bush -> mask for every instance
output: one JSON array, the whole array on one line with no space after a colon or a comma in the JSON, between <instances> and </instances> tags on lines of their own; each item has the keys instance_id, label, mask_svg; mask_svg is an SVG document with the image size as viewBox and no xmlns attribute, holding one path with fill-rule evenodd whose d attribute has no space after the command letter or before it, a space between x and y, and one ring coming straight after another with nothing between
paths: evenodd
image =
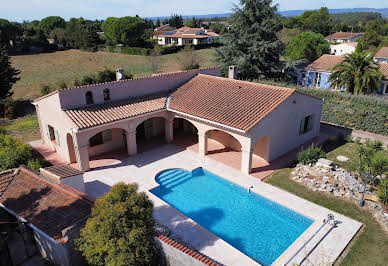
<instances>
[{"instance_id":1,"label":"bush","mask_svg":"<svg viewBox=\"0 0 388 266\"><path fill-rule=\"evenodd\" d=\"M320 90L309 88L297 88L298 91L324 99L322 114L322 121L336 124L341 126L375 133L387 136L388 134L388 128L386 125L386 121L388 106L388 101L376 96L358 95L354 95L344 92L325 90Z\"/></svg>"},{"instance_id":2,"label":"bush","mask_svg":"<svg viewBox=\"0 0 388 266\"><path fill-rule=\"evenodd\" d=\"M43 96L48 94L55 90L56 89L54 89L49 86L45 84L41 85L41 95Z\"/></svg>"},{"instance_id":3,"label":"bush","mask_svg":"<svg viewBox=\"0 0 388 266\"><path fill-rule=\"evenodd\" d=\"M200 66L200 60L196 54L195 55L194 50L190 45L186 45L184 49L180 52L179 53L178 57L178 61L181 67L181 70L185 71L186 70L198 69Z\"/></svg>"},{"instance_id":4,"label":"bush","mask_svg":"<svg viewBox=\"0 0 388 266\"><path fill-rule=\"evenodd\" d=\"M373 150L377 152L383 150L383 145L384 145L382 141L378 140L373 140L375 141L369 141L366 143L368 147L372 148Z\"/></svg>"},{"instance_id":5,"label":"bush","mask_svg":"<svg viewBox=\"0 0 388 266\"><path fill-rule=\"evenodd\" d=\"M321 148L316 146L313 144L307 149L302 151L297 154L297 159L299 163L306 165L312 163L312 164L317 162L320 158L325 158L325 153Z\"/></svg>"},{"instance_id":6,"label":"bush","mask_svg":"<svg viewBox=\"0 0 388 266\"><path fill-rule=\"evenodd\" d=\"M19 165L24 164L30 166L35 170L39 170L39 168L44 167L50 165L50 164L39 156L35 150L33 150L31 146L23 143L5 134L0 134L0 171L2 171L13 168L19 167Z\"/></svg>"},{"instance_id":7,"label":"bush","mask_svg":"<svg viewBox=\"0 0 388 266\"><path fill-rule=\"evenodd\" d=\"M128 184L120 183L113 186L110 192L96 200L91 216L87 221L85 226L80 233L80 238L75 241L78 248L83 254L90 265L153 265L157 262L158 254L154 241L154 221L152 216L153 210L153 205L144 192L138 193L136 184Z\"/></svg>"},{"instance_id":8,"label":"bush","mask_svg":"<svg viewBox=\"0 0 388 266\"><path fill-rule=\"evenodd\" d=\"M381 181L379 186L378 189L378 195L382 204L387 205L388 205L388 180L386 177L385 179Z\"/></svg>"},{"instance_id":9,"label":"bush","mask_svg":"<svg viewBox=\"0 0 388 266\"><path fill-rule=\"evenodd\" d=\"M388 157L386 156L381 152L377 152L372 158L371 161L371 165L372 171L374 175L381 175L384 173L388 172Z\"/></svg>"}]
</instances>

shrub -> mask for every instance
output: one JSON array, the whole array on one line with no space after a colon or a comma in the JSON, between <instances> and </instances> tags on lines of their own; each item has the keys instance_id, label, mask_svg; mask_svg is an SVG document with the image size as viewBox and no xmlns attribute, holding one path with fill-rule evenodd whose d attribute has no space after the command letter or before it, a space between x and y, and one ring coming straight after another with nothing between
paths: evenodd
<instances>
[{"instance_id":1,"label":"shrub","mask_svg":"<svg viewBox=\"0 0 388 266\"><path fill-rule=\"evenodd\" d=\"M23 143L5 134L0 134L0 171L18 167L19 165L23 164L31 166L31 168L35 170L39 170L39 168L44 167L49 165L49 163L41 158L37 153L37 152L33 150L31 146Z\"/></svg>"},{"instance_id":2,"label":"shrub","mask_svg":"<svg viewBox=\"0 0 388 266\"><path fill-rule=\"evenodd\" d=\"M42 97L44 95L46 95L52 92L53 91L55 90L49 86L45 84L44 84L42 85L41 86L41 93Z\"/></svg>"},{"instance_id":3,"label":"shrub","mask_svg":"<svg viewBox=\"0 0 388 266\"><path fill-rule=\"evenodd\" d=\"M381 152L377 152L372 158L371 161L371 165L372 171L374 175L381 175L386 172L388 171L388 157L386 156Z\"/></svg>"},{"instance_id":4,"label":"shrub","mask_svg":"<svg viewBox=\"0 0 388 266\"><path fill-rule=\"evenodd\" d=\"M305 150L302 151L297 154L297 159L299 163L304 164L316 163L320 158L325 158L325 153L321 148L316 146L313 143L310 147Z\"/></svg>"},{"instance_id":5,"label":"shrub","mask_svg":"<svg viewBox=\"0 0 388 266\"><path fill-rule=\"evenodd\" d=\"M138 193L136 184L128 184L120 183L111 187L111 191L100 198L96 200L91 216L87 221L85 226L80 233L80 238L75 241L78 248L83 254L90 265L151 265L155 264L158 256L157 249L154 242L154 221L152 215L153 209L153 205L144 192Z\"/></svg>"},{"instance_id":6,"label":"shrub","mask_svg":"<svg viewBox=\"0 0 388 266\"><path fill-rule=\"evenodd\" d=\"M178 57L178 61L181 67L181 70L187 70L198 69L200 66L200 61L197 54L194 53L194 49L189 45L186 45L184 49L179 53Z\"/></svg>"},{"instance_id":7,"label":"shrub","mask_svg":"<svg viewBox=\"0 0 388 266\"><path fill-rule=\"evenodd\" d=\"M88 85L95 84L96 82L95 78L91 76L87 75L83 77L81 83L83 85Z\"/></svg>"},{"instance_id":8,"label":"shrub","mask_svg":"<svg viewBox=\"0 0 388 266\"><path fill-rule=\"evenodd\" d=\"M378 195L382 204L387 205L388 205L388 179L386 178L381 181L379 186L378 189Z\"/></svg>"},{"instance_id":9,"label":"shrub","mask_svg":"<svg viewBox=\"0 0 388 266\"><path fill-rule=\"evenodd\" d=\"M383 145L384 145L382 141L378 140L373 140L375 141L370 141L366 143L368 147L372 148L373 150L377 152L383 150Z\"/></svg>"},{"instance_id":10,"label":"shrub","mask_svg":"<svg viewBox=\"0 0 388 266\"><path fill-rule=\"evenodd\" d=\"M64 89L68 88L68 86L65 81L61 80L63 81L58 82L58 88L60 89Z\"/></svg>"},{"instance_id":11,"label":"shrub","mask_svg":"<svg viewBox=\"0 0 388 266\"><path fill-rule=\"evenodd\" d=\"M352 135L351 134L347 134L345 137L345 141L348 143L352 142L353 140Z\"/></svg>"}]
</instances>

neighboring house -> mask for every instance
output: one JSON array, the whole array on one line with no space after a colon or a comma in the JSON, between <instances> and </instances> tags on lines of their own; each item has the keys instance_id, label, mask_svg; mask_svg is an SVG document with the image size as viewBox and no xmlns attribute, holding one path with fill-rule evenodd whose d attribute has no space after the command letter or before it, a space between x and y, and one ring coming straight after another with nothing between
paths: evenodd
<instances>
[{"instance_id":1,"label":"neighboring house","mask_svg":"<svg viewBox=\"0 0 388 266\"><path fill-rule=\"evenodd\" d=\"M89 216L94 201L84 194L70 187L63 184L57 185L46 180L25 166L21 166L17 169L0 174L0 183L11 178L11 182L0 199L0 207L13 216L22 223L31 229L31 238L35 238L36 245L43 257L47 258L56 265L66 266L71 265L81 265L82 259L73 248L73 240L79 235L79 231L82 227Z\"/></svg>"},{"instance_id":2,"label":"neighboring house","mask_svg":"<svg viewBox=\"0 0 388 266\"><path fill-rule=\"evenodd\" d=\"M375 62L380 63L388 63L388 47L383 47L375 54L374 58Z\"/></svg>"},{"instance_id":3,"label":"neighboring house","mask_svg":"<svg viewBox=\"0 0 388 266\"><path fill-rule=\"evenodd\" d=\"M344 55L353 53L356 49L357 45L357 42L351 42L347 43L335 44L330 45L331 53L331 54L339 56L343 56Z\"/></svg>"},{"instance_id":4,"label":"neighboring house","mask_svg":"<svg viewBox=\"0 0 388 266\"><path fill-rule=\"evenodd\" d=\"M299 80L298 84L301 84L310 87L324 89L331 89L331 84L329 81L332 72L332 68L343 60L343 56L330 55L324 54L319 58L311 64L307 66L306 71L305 80ZM380 70L384 75L384 76L381 82L381 88L379 93L384 95L388 94L388 63L378 63ZM343 87L338 90L343 91L345 90Z\"/></svg>"},{"instance_id":5,"label":"neighboring house","mask_svg":"<svg viewBox=\"0 0 388 266\"><path fill-rule=\"evenodd\" d=\"M346 43L355 42L362 37L363 33L345 32L337 32L325 37L325 41L326 40L331 43Z\"/></svg>"},{"instance_id":6,"label":"neighboring house","mask_svg":"<svg viewBox=\"0 0 388 266\"><path fill-rule=\"evenodd\" d=\"M160 30L154 32L154 38L157 38L159 45L184 45L188 44L195 45L205 43L209 43L220 38L218 34L203 28L195 28L183 27L176 30L170 31L158 31Z\"/></svg>"},{"instance_id":7,"label":"neighboring house","mask_svg":"<svg viewBox=\"0 0 388 266\"><path fill-rule=\"evenodd\" d=\"M229 67L229 78L222 78L220 68L211 68L171 73L160 74L148 77L110 82L57 90L34 101L43 142L48 147L69 163L76 163L80 171L90 170L89 158L121 149L126 151L129 156L137 154L142 144L147 143L155 136L161 136L167 144L175 140L174 130L183 127L183 138L195 138L198 142L198 153L205 156L208 151L208 139L211 138L242 153L241 172L251 173L253 155L257 156L268 162L272 161L311 139L319 135L322 100L290 89L236 80L236 67Z\"/></svg>"},{"instance_id":8,"label":"neighboring house","mask_svg":"<svg viewBox=\"0 0 388 266\"><path fill-rule=\"evenodd\" d=\"M176 30L176 27L172 26L168 25L170 24L166 24L164 25L163 25L154 29L155 32L162 31L172 31Z\"/></svg>"}]
</instances>

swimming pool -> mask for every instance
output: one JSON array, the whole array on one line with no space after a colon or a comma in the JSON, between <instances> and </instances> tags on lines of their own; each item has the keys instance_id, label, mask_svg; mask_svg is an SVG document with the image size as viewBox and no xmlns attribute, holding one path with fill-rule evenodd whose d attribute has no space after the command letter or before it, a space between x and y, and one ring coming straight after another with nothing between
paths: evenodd
<instances>
[{"instance_id":1,"label":"swimming pool","mask_svg":"<svg viewBox=\"0 0 388 266\"><path fill-rule=\"evenodd\" d=\"M181 169L172 169L164 171L157 175L156 180L160 185L150 191L179 211L245 254L263 265L271 265L314 221L306 217L265 198L255 193L248 193L247 189L226 180L202 168L198 168L191 172Z\"/></svg>"}]
</instances>

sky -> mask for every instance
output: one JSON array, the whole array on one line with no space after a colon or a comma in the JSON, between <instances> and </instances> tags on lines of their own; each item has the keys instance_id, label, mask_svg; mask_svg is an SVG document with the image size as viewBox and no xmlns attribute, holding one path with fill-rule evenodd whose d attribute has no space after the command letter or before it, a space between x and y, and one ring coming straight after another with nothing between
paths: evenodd
<instances>
[{"instance_id":1,"label":"sky","mask_svg":"<svg viewBox=\"0 0 388 266\"><path fill-rule=\"evenodd\" d=\"M230 13L234 3L238 3L238 0L135 0L0 0L0 17L12 21L17 21L41 19L47 16L56 15L68 19L72 17L82 17L90 19L104 19L111 16L118 17L140 15L141 17L168 16L174 13L185 15L192 15L226 13ZM357 8L361 7L378 8L388 8L388 1L384 0L274 0L273 3L279 4L279 10L317 9L322 6L326 6L330 8Z\"/></svg>"}]
</instances>

